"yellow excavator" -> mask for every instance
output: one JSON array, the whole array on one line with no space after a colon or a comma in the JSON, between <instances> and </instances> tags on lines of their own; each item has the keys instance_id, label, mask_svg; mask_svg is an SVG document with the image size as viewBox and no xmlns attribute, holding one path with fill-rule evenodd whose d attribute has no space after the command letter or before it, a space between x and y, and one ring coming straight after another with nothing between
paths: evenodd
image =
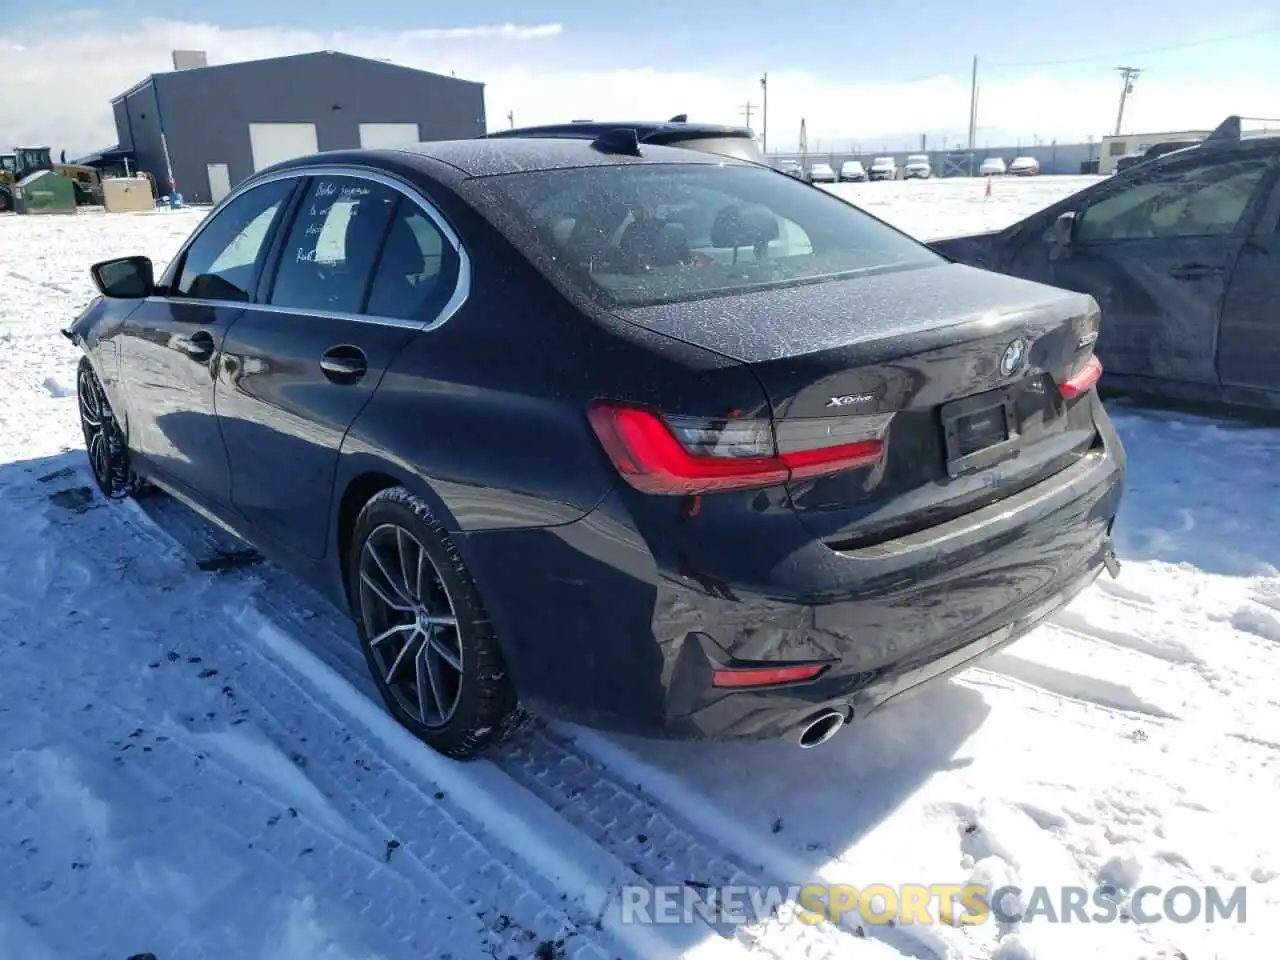
<instances>
[{"instance_id":1,"label":"yellow excavator","mask_svg":"<svg viewBox=\"0 0 1280 960\"><path fill-rule=\"evenodd\" d=\"M34 172L53 169L50 147L16 147L13 153L0 154L0 212L12 208L12 186Z\"/></svg>"},{"instance_id":2,"label":"yellow excavator","mask_svg":"<svg viewBox=\"0 0 1280 960\"><path fill-rule=\"evenodd\" d=\"M51 158L51 150L47 147L16 147L12 153L0 154L0 181L11 185L23 179L30 174L43 170L52 170L54 165Z\"/></svg>"}]
</instances>

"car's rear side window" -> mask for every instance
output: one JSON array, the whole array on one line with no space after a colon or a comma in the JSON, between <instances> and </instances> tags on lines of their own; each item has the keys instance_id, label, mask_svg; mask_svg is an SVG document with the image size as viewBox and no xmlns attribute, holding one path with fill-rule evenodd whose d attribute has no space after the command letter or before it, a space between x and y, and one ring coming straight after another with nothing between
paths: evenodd
<instances>
[{"instance_id":1,"label":"car's rear side window","mask_svg":"<svg viewBox=\"0 0 1280 960\"><path fill-rule=\"evenodd\" d=\"M925 246L835 197L764 167L703 164L622 164L611 166L530 172L487 178L502 200L528 214L537 238L535 256L595 299L613 306L635 306L678 301L946 262Z\"/></svg>"},{"instance_id":2,"label":"car's rear side window","mask_svg":"<svg viewBox=\"0 0 1280 960\"><path fill-rule=\"evenodd\" d=\"M456 287L459 267L459 256L435 222L413 203L402 200L383 246L365 310L369 315L410 320L430 320L446 303Z\"/></svg>"},{"instance_id":3,"label":"car's rear side window","mask_svg":"<svg viewBox=\"0 0 1280 960\"><path fill-rule=\"evenodd\" d=\"M317 177L304 199L282 251L270 298L272 305L304 310L344 313L360 313L378 253L400 193L381 184L356 177Z\"/></svg>"}]
</instances>

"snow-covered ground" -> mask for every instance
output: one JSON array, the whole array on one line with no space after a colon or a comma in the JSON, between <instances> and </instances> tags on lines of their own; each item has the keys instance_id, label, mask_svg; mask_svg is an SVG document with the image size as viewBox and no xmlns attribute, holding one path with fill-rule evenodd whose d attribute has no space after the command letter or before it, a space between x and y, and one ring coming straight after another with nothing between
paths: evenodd
<instances>
[{"instance_id":1,"label":"snow-covered ground","mask_svg":"<svg viewBox=\"0 0 1280 960\"><path fill-rule=\"evenodd\" d=\"M1273 956L1280 902L1280 831L1275 827L1280 747L1280 432L1116 407L1112 413L1130 453L1130 480L1118 526L1121 579L1103 578L1049 624L984 664L859 723L814 752L774 743L726 746L641 742L558 725L537 726L490 760L456 765L418 746L375 703L348 625L275 567L216 570L221 539L166 499L107 505L90 491L73 398L75 351L57 332L90 296L89 262L136 251L165 262L203 211L154 214L0 219L0 579L0 917L0 960L117 960L148 951L160 960L402 960L425 958L744 956L884 958L1237 958ZM624 884L964 883L1050 888L1116 886L1120 901L1139 886L1246 889L1246 922L935 924L769 924L645 926L624 922L619 891ZM845 185L832 188L921 237L997 228L1084 185L1084 177L996 181L990 200L977 180Z\"/></svg>"}]
</instances>

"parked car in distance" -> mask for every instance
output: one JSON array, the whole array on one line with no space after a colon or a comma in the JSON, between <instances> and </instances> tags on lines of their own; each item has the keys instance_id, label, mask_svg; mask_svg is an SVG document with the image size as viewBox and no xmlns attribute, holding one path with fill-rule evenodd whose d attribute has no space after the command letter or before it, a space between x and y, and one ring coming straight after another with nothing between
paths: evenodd
<instances>
[{"instance_id":1,"label":"parked car in distance","mask_svg":"<svg viewBox=\"0 0 1280 960\"><path fill-rule=\"evenodd\" d=\"M811 165L809 169L808 176L809 181L813 183L835 183L837 179L835 172L829 163L819 162Z\"/></svg>"},{"instance_id":2,"label":"parked car in distance","mask_svg":"<svg viewBox=\"0 0 1280 960\"><path fill-rule=\"evenodd\" d=\"M1125 453L1095 392L1097 304L1088 296L958 265L840 199L748 161L641 143L633 131L607 130L597 138L495 138L328 152L279 163L245 180L199 224L158 278L147 257L114 257L90 270L100 294L65 332L81 350L77 406L93 476L108 498L130 497L147 482L180 498L305 579L351 615L374 681L393 716L425 742L452 756L469 757L512 731L523 708L653 737L782 737L813 747L905 690L951 673L1022 635L1115 565L1110 534L1123 489Z\"/></svg>"},{"instance_id":3,"label":"parked car in distance","mask_svg":"<svg viewBox=\"0 0 1280 960\"><path fill-rule=\"evenodd\" d=\"M907 157L904 167L904 179L929 179L932 175L932 169L929 157L925 154L912 154Z\"/></svg>"},{"instance_id":4,"label":"parked car in distance","mask_svg":"<svg viewBox=\"0 0 1280 960\"><path fill-rule=\"evenodd\" d=\"M1040 166L1038 162L1034 157L1026 156L1021 156L1014 159L1010 164L1008 168L1009 175L1028 176L1038 175L1040 171Z\"/></svg>"},{"instance_id":5,"label":"parked car in distance","mask_svg":"<svg viewBox=\"0 0 1280 960\"><path fill-rule=\"evenodd\" d=\"M786 174L796 179L805 180L806 176L804 169L798 162L789 160L777 161L776 168L778 171Z\"/></svg>"},{"instance_id":6,"label":"parked car in distance","mask_svg":"<svg viewBox=\"0 0 1280 960\"><path fill-rule=\"evenodd\" d=\"M1002 158L998 157L987 157L981 163L979 169L979 176L1005 175L1006 171L1006 166L1005 162Z\"/></svg>"},{"instance_id":7,"label":"parked car in distance","mask_svg":"<svg viewBox=\"0 0 1280 960\"><path fill-rule=\"evenodd\" d=\"M860 182L867 180L867 173L860 161L856 160L849 160L842 163L839 172L839 180L842 182Z\"/></svg>"},{"instance_id":8,"label":"parked car in distance","mask_svg":"<svg viewBox=\"0 0 1280 960\"><path fill-rule=\"evenodd\" d=\"M1101 387L1106 391L1173 403L1205 404L1220 410L1280 410L1280 325L1275 311L1280 295L1280 136L1242 137L1239 117L1230 117L1206 141L1130 167L1001 231L934 241L932 247L960 262L1089 294L1101 305L1103 318L1095 347L1105 369Z\"/></svg>"},{"instance_id":9,"label":"parked car in distance","mask_svg":"<svg viewBox=\"0 0 1280 960\"><path fill-rule=\"evenodd\" d=\"M891 157L876 157L873 162L868 172L869 181L890 180L898 179L898 172L896 161Z\"/></svg>"}]
</instances>

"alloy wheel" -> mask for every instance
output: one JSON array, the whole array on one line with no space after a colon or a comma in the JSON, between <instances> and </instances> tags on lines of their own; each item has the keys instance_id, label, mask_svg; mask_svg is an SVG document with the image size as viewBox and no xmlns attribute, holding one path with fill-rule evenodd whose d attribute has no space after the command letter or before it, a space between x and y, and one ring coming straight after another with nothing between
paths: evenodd
<instances>
[{"instance_id":1,"label":"alloy wheel","mask_svg":"<svg viewBox=\"0 0 1280 960\"><path fill-rule=\"evenodd\" d=\"M447 725L455 715L462 692L463 650L454 604L442 577L421 542L408 530L395 523L383 523L370 532L362 547L359 563L360 613L371 654L380 678L401 708L427 728L434 729Z\"/></svg>"},{"instance_id":2,"label":"alloy wheel","mask_svg":"<svg viewBox=\"0 0 1280 960\"><path fill-rule=\"evenodd\" d=\"M88 362L81 362L77 377L77 394L81 424L91 470L95 480L105 495L115 499L121 499L133 493L137 485L129 465L127 447L100 381Z\"/></svg>"}]
</instances>

